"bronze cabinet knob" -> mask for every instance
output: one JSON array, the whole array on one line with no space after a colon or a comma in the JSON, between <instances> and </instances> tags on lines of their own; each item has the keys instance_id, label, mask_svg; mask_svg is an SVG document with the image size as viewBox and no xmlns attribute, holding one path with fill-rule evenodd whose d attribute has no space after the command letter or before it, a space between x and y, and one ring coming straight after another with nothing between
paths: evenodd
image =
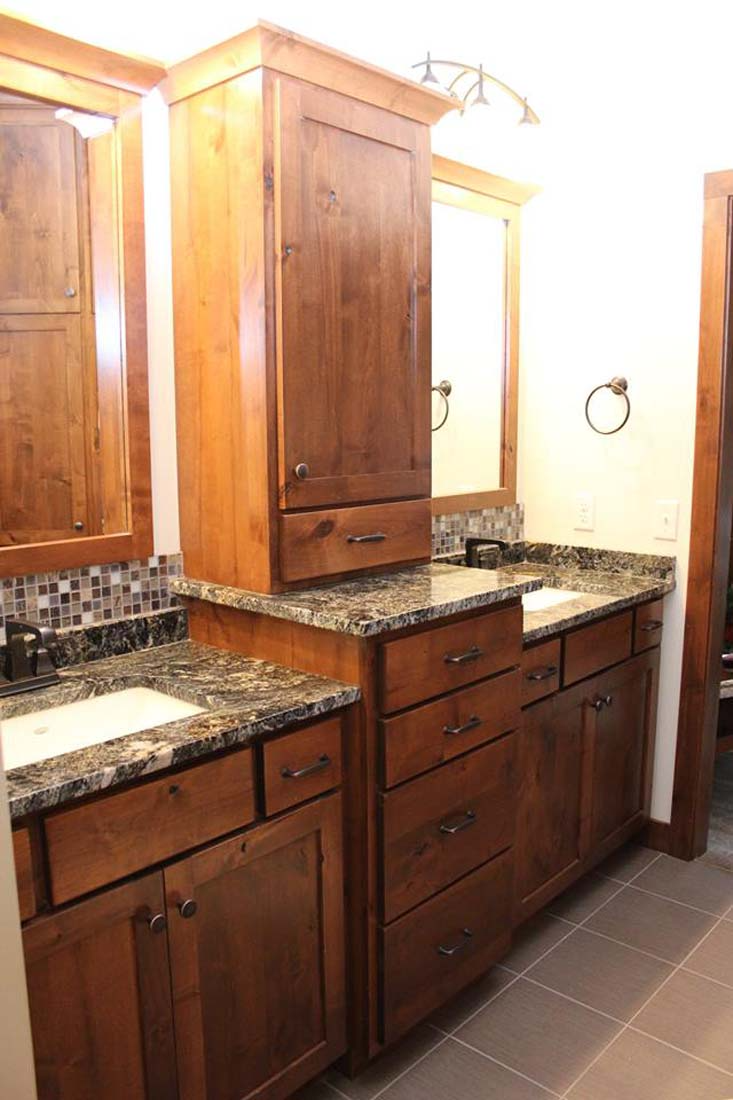
<instances>
[{"instance_id":1,"label":"bronze cabinet knob","mask_svg":"<svg viewBox=\"0 0 733 1100\"><path fill-rule=\"evenodd\" d=\"M189 919L196 915L197 909L197 904L195 900L191 899L187 899L182 902L178 906L181 917L185 919Z\"/></svg>"},{"instance_id":2,"label":"bronze cabinet knob","mask_svg":"<svg viewBox=\"0 0 733 1100\"><path fill-rule=\"evenodd\" d=\"M296 464L294 468L294 473L297 479L304 480L308 477L309 473L309 468L307 463L301 462Z\"/></svg>"},{"instance_id":3,"label":"bronze cabinet knob","mask_svg":"<svg viewBox=\"0 0 733 1100\"><path fill-rule=\"evenodd\" d=\"M148 926L151 931L156 934L160 934L165 930L167 925L166 918L161 912L153 916L148 922Z\"/></svg>"}]
</instances>

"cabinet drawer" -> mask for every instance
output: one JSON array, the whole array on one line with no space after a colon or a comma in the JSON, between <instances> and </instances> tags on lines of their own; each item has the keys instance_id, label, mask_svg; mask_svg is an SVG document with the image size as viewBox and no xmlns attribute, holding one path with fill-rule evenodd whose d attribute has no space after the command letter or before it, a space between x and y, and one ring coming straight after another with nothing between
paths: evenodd
<instances>
[{"instance_id":1,"label":"cabinet drawer","mask_svg":"<svg viewBox=\"0 0 733 1100\"><path fill-rule=\"evenodd\" d=\"M655 647L661 643L663 630L663 600L660 599L637 607L635 611L634 628L634 652L637 653Z\"/></svg>"},{"instance_id":2,"label":"cabinet drawer","mask_svg":"<svg viewBox=\"0 0 733 1100\"><path fill-rule=\"evenodd\" d=\"M274 814L340 785L341 781L341 718L333 718L306 729L297 731L263 745L265 803L267 815Z\"/></svg>"},{"instance_id":3,"label":"cabinet drawer","mask_svg":"<svg viewBox=\"0 0 733 1100\"><path fill-rule=\"evenodd\" d=\"M246 749L87 804L49 814L44 821L53 903L57 905L249 823L255 817L252 751Z\"/></svg>"},{"instance_id":4,"label":"cabinet drawer","mask_svg":"<svg viewBox=\"0 0 733 1100\"><path fill-rule=\"evenodd\" d=\"M432 1011L489 968L509 946L511 917L512 852L506 852L381 931L383 987L383 1041L390 1042Z\"/></svg>"},{"instance_id":5,"label":"cabinet drawer","mask_svg":"<svg viewBox=\"0 0 733 1100\"><path fill-rule=\"evenodd\" d=\"M431 548L431 513L430 500L412 501L289 514L280 517L280 578L287 582L338 574L384 565L430 558Z\"/></svg>"},{"instance_id":6,"label":"cabinet drawer","mask_svg":"<svg viewBox=\"0 0 733 1100\"><path fill-rule=\"evenodd\" d=\"M520 671L514 670L473 686L462 689L450 695L381 722L384 786L391 787L518 727L520 719Z\"/></svg>"},{"instance_id":7,"label":"cabinet drawer","mask_svg":"<svg viewBox=\"0 0 733 1100\"><path fill-rule=\"evenodd\" d=\"M522 640L522 611L519 605L440 627L382 644L380 651L381 672L380 685L382 710L387 713L398 710L515 666L521 662Z\"/></svg>"},{"instance_id":8,"label":"cabinet drawer","mask_svg":"<svg viewBox=\"0 0 733 1100\"><path fill-rule=\"evenodd\" d=\"M526 706L558 690L560 685L561 641L557 638L524 650L522 657L522 706Z\"/></svg>"},{"instance_id":9,"label":"cabinet drawer","mask_svg":"<svg viewBox=\"0 0 733 1100\"><path fill-rule=\"evenodd\" d=\"M21 922L27 920L34 916L37 908L36 903L30 837L28 829L20 828L13 831L12 836L14 860Z\"/></svg>"},{"instance_id":10,"label":"cabinet drawer","mask_svg":"<svg viewBox=\"0 0 733 1100\"><path fill-rule=\"evenodd\" d=\"M510 735L453 761L382 796L383 876L383 922L388 923L512 844L515 814L515 734Z\"/></svg>"},{"instance_id":11,"label":"cabinet drawer","mask_svg":"<svg viewBox=\"0 0 733 1100\"><path fill-rule=\"evenodd\" d=\"M565 686L572 684L623 660L631 655L632 639L632 614L630 610L567 634L565 641L563 682Z\"/></svg>"}]
</instances>

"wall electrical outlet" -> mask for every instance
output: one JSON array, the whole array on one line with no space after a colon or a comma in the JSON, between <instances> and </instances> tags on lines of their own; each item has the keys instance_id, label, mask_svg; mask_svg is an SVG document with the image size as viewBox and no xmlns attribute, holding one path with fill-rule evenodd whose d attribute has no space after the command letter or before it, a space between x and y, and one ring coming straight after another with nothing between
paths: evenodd
<instances>
[{"instance_id":1,"label":"wall electrical outlet","mask_svg":"<svg viewBox=\"0 0 733 1100\"><path fill-rule=\"evenodd\" d=\"M595 499L593 494L589 492L581 492L576 495L575 502L575 518L574 529L592 531L595 525Z\"/></svg>"},{"instance_id":2,"label":"wall electrical outlet","mask_svg":"<svg viewBox=\"0 0 733 1100\"><path fill-rule=\"evenodd\" d=\"M676 541L678 534L678 522L679 504L678 500L672 499L668 500L656 500L654 507L654 538L662 540Z\"/></svg>"}]
</instances>

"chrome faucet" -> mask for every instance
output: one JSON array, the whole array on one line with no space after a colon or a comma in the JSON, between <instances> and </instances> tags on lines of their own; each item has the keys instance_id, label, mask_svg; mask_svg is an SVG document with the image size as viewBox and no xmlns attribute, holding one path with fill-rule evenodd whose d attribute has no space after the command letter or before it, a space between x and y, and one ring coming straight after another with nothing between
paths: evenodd
<instances>
[{"instance_id":1,"label":"chrome faucet","mask_svg":"<svg viewBox=\"0 0 733 1100\"><path fill-rule=\"evenodd\" d=\"M17 619L8 619L5 624L6 634L6 643L3 667L3 677L0 677L0 697L37 689L58 682L60 678L53 664L47 647L56 641L56 634L53 628Z\"/></svg>"}]
</instances>

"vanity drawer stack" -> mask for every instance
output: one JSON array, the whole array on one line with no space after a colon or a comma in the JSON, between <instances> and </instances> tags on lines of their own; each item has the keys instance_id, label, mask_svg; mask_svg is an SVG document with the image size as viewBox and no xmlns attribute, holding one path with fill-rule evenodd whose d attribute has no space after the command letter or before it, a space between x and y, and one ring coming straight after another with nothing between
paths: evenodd
<instances>
[{"instance_id":1,"label":"vanity drawer stack","mask_svg":"<svg viewBox=\"0 0 733 1100\"><path fill-rule=\"evenodd\" d=\"M382 986L381 1041L391 1042L487 968L508 947L511 923L513 851L516 801L516 732L521 718L521 662L522 612L519 606L512 606L387 641L378 648L380 757L379 826L381 840L380 941Z\"/></svg>"}]
</instances>

